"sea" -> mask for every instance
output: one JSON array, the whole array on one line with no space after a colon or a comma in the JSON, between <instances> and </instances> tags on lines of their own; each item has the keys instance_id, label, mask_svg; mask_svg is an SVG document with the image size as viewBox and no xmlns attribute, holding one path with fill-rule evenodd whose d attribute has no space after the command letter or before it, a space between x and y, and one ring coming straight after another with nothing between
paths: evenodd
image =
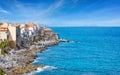
<instances>
[{"instance_id":1,"label":"sea","mask_svg":"<svg viewBox=\"0 0 120 75\"><path fill-rule=\"evenodd\" d=\"M34 72L35 75L120 75L120 27L52 27L53 30L57 33L58 33L61 39L67 39L71 41L69 42L59 43L59 44L54 46L48 47L48 49L42 53L38 53L38 57L36 59L33 63L34 65L45 64L46 66L42 68L38 68L37 71Z\"/></svg>"}]
</instances>

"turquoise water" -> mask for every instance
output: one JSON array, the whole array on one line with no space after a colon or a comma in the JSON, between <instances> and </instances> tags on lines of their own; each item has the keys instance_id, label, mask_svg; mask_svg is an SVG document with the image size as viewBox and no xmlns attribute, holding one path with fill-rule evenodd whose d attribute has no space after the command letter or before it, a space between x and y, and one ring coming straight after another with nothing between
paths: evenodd
<instances>
[{"instance_id":1,"label":"turquoise water","mask_svg":"<svg viewBox=\"0 0 120 75\"><path fill-rule=\"evenodd\" d=\"M36 65L39 64L45 64L50 67L47 68L42 71L37 71L36 74L39 75L120 75L120 28L118 27L109 27L111 28L105 27L98 27L100 28L94 27L67 27L59 27L57 28L53 28L54 31L60 34L60 37L63 38L71 40L76 40L80 42L59 43L61 44L51 47L50 47L45 51L42 53L38 53L38 58L32 63Z\"/></svg>"}]
</instances>

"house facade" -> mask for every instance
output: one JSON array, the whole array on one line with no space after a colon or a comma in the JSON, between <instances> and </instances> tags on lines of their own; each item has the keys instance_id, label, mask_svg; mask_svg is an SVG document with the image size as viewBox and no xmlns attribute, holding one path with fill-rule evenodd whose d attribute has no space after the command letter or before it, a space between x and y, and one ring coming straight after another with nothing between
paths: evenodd
<instances>
[{"instance_id":1,"label":"house facade","mask_svg":"<svg viewBox=\"0 0 120 75\"><path fill-rule=\"evenodd\" d=\"M16 46L18 36L20 36L20 31L19 24L12 24L5 22L6 23L2 23L0 26L0 39L3 41L7 40L9 42L9 46L12 48L15 48Z\"/></svg>"},{"instance_id":2,"label":"house facade","mask_svg":"<svg viewBox=\"0 0 120 75\"><path fill-rule=\"evenodd\" d=\"M0 23L0 40L3 41L7 40L8 38L8 23L6 22L2 23Z\"/></svg>"},{"instance_id":3,"label":"house facade","mask_svg":"<svg viewBox=\"0 0 120 75\"><path fill-rule=\"evenodd\" d=\"M25 24L21 24L20 29L21 27L21 35L23 38L27 38L28 40L28 38L32 40L32 41L37 37L38 33L38 26L35 24L31 22Z\"/></svg>"},{"instance_id":4,"label":"house facade","mask_svg":"<svg viewBox=\"0 0 120 75\"><path fill-rule=\"evenodd\" d=\"M29 32L26 26L26 24L21 24L20 27L21 31L20 32L21 37L24 38L29 38Z\"/></svg>"},{"instance_id":5,"label":"house facade","mask_svg":"<svg viewBox=\"0 0 120 75\"><path fill-rule=\"evenodd\" d=\"M20 26L17 22L16 24L9 24L8 29L9 35L9 39L8 37L10 47L15 48L18 41L18 37L20 37Z\"/></svg>"},{"instance_id":6,"label":"house facade","mask_svg":"<svg viewBox=\"0 0 120 75\"><path fill-rule=\"evenodd\" d=\"M44 31L44 39L47 40L59 40L59 35L55 33L54 32L53 30L47 27L46 26L45 24L43 31Z\"/></svg>"},{"instance_id":7,"label":"house facade","mask_svg":"<svg viewBox=\"0 0 120 75\"><path fill-rule=\"evenodd\" d=\"M45 24L44 28L38 26L38 25L31 22L25 24L21 24L15 23L17 24L11 24L7 22L3 22L5 23L0 23L0 41L1 39L0 43L2 41L6 41L6 40L9 42L9 46L12 48L16 48L17 45L17 47L21 47L25 45L26 45L26 47L33 43L33 41L43 40L47 41L48 40L54 40L52 41L56 40L60 39L59 38L58 34L55 34L53 30L47 27L46 26Z\"/></svg>"},{"instance_id":8,"label":"house facade","mask_svg":"<svg viewBox=\"0 0 120 75\"><path fill-rule=\"evenodd\" d=\"M54 35L54 31L51 29L47 27L46 26L45 24L43 31L44 31L44 39L47 40L52 40L52 39Z\"/></svg>"}]
</instances>

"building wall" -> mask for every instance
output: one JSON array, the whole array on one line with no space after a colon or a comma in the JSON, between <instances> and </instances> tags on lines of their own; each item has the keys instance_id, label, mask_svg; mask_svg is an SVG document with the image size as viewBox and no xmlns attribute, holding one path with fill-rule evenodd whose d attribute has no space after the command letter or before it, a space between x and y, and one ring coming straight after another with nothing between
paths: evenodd
<instances>
[{"instance_id":1,"label":"building wall","mask_svg":"<svg viewBox=\"0 0 120 75\"><path fill-rule=\"evenodd\" d=\"M31 36L34 30L32 27L30 27L28 28L29 32L29 36Z\"/></svg>"},{"instance_id":2,"label":"building wall","mask_svg":"<svg viewBox=\"0 0 120 75\"><path fill-rule=\"evenodd\" d=\"M8 29L9 35L9 39L8 37L10 47L13 48L17 47L16 46L16 27L14 26L9 25Z\"/></svg>"},{"instance_id":3,"label":"building wall","mask_svg":"<svg viewBox=\"0 0 120 75\"><path fill-rule=\"evenodd\" d=\"M1 24L0 27L0 39L3 41L8 39L7 28L8 28L8 24L9 23L5 22Z\"/></svg>"},{"instance_id":4,"label":"building wall","mask_svg":"<svg viewBox=\"0 0 120 75\"><path fill-rule=\"evenodd\" d=\"M9 24L6 22L5 21L1 27L8 27Z\"/></svg>"},{"instance_id":5,"label":"building wall","mask_svg":"<svg viewBox=\"0 0 120 75\"><path fill-rule=\"evenodd\" d=\"M21 33L22 35L25 31L25 28L21 28Z\"/></svg>"},{"instance_id":6,"label":"building wall","mask_svg":"<svg viewBox=\"0 0 120 75\"><path fill-rule=\"evenodd\" d=\"M50 35L51 36L55 33L50 31L45 31L45 33L44 31L45 35Z\"/></svg>"},{"instance_id":7,"label":"building wall","mask_svg":"<svg viewBox=\"0 0 120 75\"><path fill-rule=\"evenodd\" d=\"M19 37L21 32L20 26L16 27L16 36Z\"/></svg>"},{"instance_id":8,"label":"building wall","mask_svg":"<svg viewBox=\"0 0 120 75\"><path fill-rule=\"evenodd\" d=\"M7 33L5 32L0 32L0 40L3 40L1 41L7 40Z\"/></svg>"}]
</instances>

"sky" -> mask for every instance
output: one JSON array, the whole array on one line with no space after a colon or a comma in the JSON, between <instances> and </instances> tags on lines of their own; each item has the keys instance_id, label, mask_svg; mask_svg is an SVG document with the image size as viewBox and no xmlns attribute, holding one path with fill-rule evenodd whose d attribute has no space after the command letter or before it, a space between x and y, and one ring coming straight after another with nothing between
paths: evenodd
<instances>
[{"instance_id":1,"label":"sky","mask_svg":"<svg viewBox=\"0 0 120 75\"><path fill-rule=\"evenodd\" d=\"M43 24L47 24L49 26L85 26L120 26L120 0L0 0L0 22L21 23L32 22L43 25Z\"/></svg>"}]
</instances>

